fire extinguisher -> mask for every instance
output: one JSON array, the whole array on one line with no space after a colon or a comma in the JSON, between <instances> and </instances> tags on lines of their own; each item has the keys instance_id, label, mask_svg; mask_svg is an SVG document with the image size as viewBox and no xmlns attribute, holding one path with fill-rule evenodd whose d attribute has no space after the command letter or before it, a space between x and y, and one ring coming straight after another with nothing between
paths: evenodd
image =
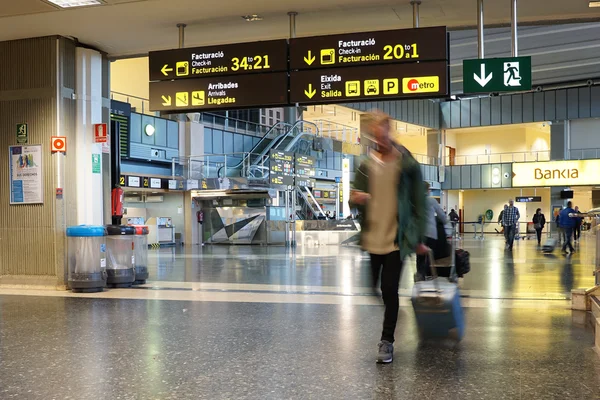
<instances>
[{"instance_id":1,"label":"fire extinguisher","mask_svg":"<svg viewBox=\"0 0 600 400\"><path fill-rule=\"evenodd\" d=\"M201 224L203 224L204 216L204 214L202 210L198 211L197 212L197 222Z\"/></svg>"},{"instance_id":2,"label":"fire extinguisher","mask_svg":"<svg viewBox=\"0 0 600 400\"><path fill-rule=\"evenodd\" d=\"M121 187L118 186L113 189L111 194L112 206L112 216L120 218L124 215L124 208L123 204L124 200L124 193Z\"/></svg>"}]
</instances>

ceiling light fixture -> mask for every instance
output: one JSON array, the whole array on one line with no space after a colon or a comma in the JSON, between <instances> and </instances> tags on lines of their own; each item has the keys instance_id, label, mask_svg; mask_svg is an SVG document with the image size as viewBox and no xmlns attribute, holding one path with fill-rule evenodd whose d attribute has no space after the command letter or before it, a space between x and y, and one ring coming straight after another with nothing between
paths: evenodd
<instances>
[{"instance_id":1,"label":"ceiling light fixture","mask_svg":"<svg viewBox=\"0 0 600 400\"><path fill-rule=\"evenodd\" d=\"M263 17L257 14L253 14L249 15L242 16L243 20L244 19L248 22L252 22L259 21L263 20Z\"/></svg>"},{"instance_id":2,"label":"ceiling light fixture","mask_svg":"<svg viewBox=\"0 0 600 400\"><path fill-rule=\"evenodd\" d=\"M589 1L589 7L591 8L600 7L600 1Z\"/></svg>"},{"instance_id":3,"label":"ceiling light fixture","mask_svg":"<svg viewBox=\"0 0 600 400\"><path fill-rule=\"evenodd\" d=\"M47 2L52 4L61 8L70 8L81 7L96 6L104 4L101 0L46 0Z\"/></svg>"}]
</instances>

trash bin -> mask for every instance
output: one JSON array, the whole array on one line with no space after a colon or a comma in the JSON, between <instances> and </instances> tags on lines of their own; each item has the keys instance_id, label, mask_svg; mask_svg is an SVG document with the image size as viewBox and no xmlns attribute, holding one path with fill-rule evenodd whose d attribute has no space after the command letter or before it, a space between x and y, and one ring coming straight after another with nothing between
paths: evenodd
<instances>
[{"instance_id":1,"label":"trash bin","mask_svg":"<svg viewBox=\"0 0 600 400\"><path fill-rule=\"evenodd\" d=\"M104 226L83 226L76 226L68 227L66 231L67 236L68 260L68 284L70 289L74 292L101 292L106 285L107 280L106 269L106 238L107 232Z\"/></svg>"},{"instance_id":2,"label":"trash bin","mask_svg":"<svg viewBox=\"0 0 600 400\"><path fill-rule=\"evenodd\" d=\"M135 280L134 284L145 284L149 276L148 269L148 239L149 229L147 226L137 225L131 225L135 228L134 245L134 251L135 261L134 265L135 271Z\"/></svg>"},{"instance_id":3,"label":"trash bin","mask_svg":"<svg viewBox=\"0 0 600 400\"><path fill-rule=\"evenodd\" d=\"M107 286L112 287L120 288L127 287L131 287L135 279L135 269L134 240L135 228L128 226L110 225L106 227L108 234L106 238L107 248Z\"/></svg>"}]
</instances>

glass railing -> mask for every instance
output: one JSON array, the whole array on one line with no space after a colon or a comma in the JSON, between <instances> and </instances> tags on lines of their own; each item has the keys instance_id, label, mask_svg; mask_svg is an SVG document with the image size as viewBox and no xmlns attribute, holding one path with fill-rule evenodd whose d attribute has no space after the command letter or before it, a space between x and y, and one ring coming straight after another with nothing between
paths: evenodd
<instances>
[{"instance_id":1,"label":"glass railing","mask_svg":"<svg viewBox=\"0 0 600 400\"><path fill-rule=\"evenodd\" d=\"M157 117L159 116L159 113L150 111L149 100L144 98L117 92L112 91L111 94L111 100L114 100L126 103L128 103L133 107L132 111L135 112L152 116Z\"/></svg>"},{"instance_id":2,"label":"glass railing","mask_svg":"<svg viewBox=\"0 0 600 400\"><path fill-rule=\"evenodd\" d=\"M173 178L180 177L184 179L192 179L197 180L213 178L236 177L241 177L260 180L268 179L269 165L268 160L268 156L246 152L239 153L219 154L209 154L198 156L172 158L172 174Z\"/></svg>"},{"instance_id":3,"label":"glass railing","mask_svg":"<svg viewBox=\"0 0 600 400\"><path fill-rule=\"evenodd\" d=\"M596 159L600 158L600 149L596 148L591 148L593 149L580 149L570 150L570 159L573 160Z\"/></svg>"},{"instance_id":4,"label":"glass railing","mask_svg":"<svg viewBox=\"0 0 600 400\"><path fill-rule=\"evenodd\" d=\"M311 121L316 125L319 132L322 137L334 139L343 142L355 144L360 144L360 133L358 128L353 127L321 119Z\"/></svg>"},{"instance_id":5,"label":"glass railing","mask_svg":"<svg viewBox=\"0 0 600 400\"><path fill-rule=\"evenodd\" d=\"M541 151L537 152L525 152L503 153L482 154L468 155L456 155L453 160L448 155L445 160L445 165L449 166L454 165L466 165L489 164L502 163L525 162L550 161L550 151Z\"/></svg>"}]
</instances>

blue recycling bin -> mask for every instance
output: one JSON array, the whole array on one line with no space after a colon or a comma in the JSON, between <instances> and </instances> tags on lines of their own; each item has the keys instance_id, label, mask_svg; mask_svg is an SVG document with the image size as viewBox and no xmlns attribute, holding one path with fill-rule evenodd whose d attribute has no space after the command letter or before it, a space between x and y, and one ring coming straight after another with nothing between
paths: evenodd
<instances>
[{"instance_id":1,"label":"blue recycling bin","mask_svg":"<svg viewBox=\"0 0 600 400\"><path fill-rule=\"evenodd\" d=\"M68 227L66 231L67 237L68 279L68 284L70 289L75 292L101 292L106 285L107 280L106 267L106 240L107 230L102 226L81 225Z\"/></svg>"}]
</instances>

